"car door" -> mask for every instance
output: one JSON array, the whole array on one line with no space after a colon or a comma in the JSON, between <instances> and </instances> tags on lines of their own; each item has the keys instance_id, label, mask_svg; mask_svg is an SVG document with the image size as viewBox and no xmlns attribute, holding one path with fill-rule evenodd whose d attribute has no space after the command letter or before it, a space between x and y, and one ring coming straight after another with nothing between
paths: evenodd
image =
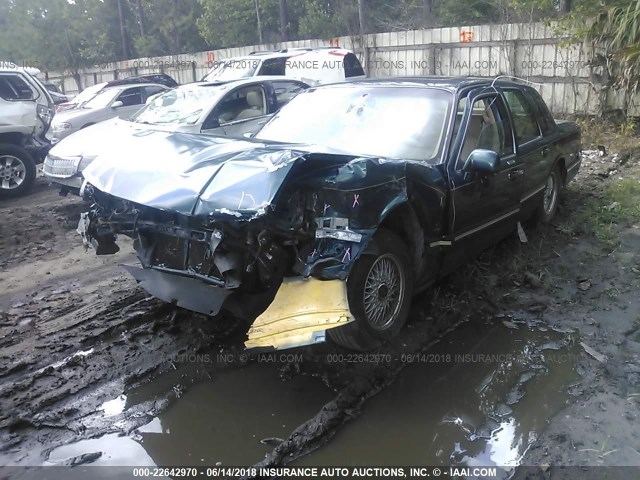
<instances>
[{"instance_id":1,"label":"car door","mask_svg":"<svg viewBox=\"0 0 640 480\"><path fill-rule=\"evenodd\" d=\"M523 191L521 201L524 207L534 205L529 200L534 198L544 190L550 167L548 159L552 152L542 134L542 129L537 118L536 110L529 99L522 90L515 88L504 88L502 92L511 117L515 136L517 153L524 165ZM522 213L526 214L530 208L524 208Z\"/></svg>"},{"instance_id":2,"label":"car door","mask_svg":"<svg viewBox=\"0 0 640 480\"><path fill-rule=\"evenodd\" d=\"M450 197L449 220L454 249L469 254L477 252L508 233L514 227L518 217L520 196L522 191L523 166L521 161L515 154L513 135L507 109L501 96L494 89L470 91L468 97L460 99L456 124L454 128L455 141L451 150L447 166L450 188ZM494 150L499 156L498 170L494 173L485 174L469 171L465 166L471 152L476 149Z\"/></svg>"},{"instance_id":3,"label":"car door","mask_svg":"<svg viewBox=\"0 0 640 480\"><path fill-rule=\"evenodd\" d=\"M263 82L246 86L239 87L227 93L213 109L203 123L201 132L207 134L234 136L241 136L247 133L255 133L269 120L269 111L273 109L273 97L269 95Z\"/></svg>"},{"instance_id":4,"label":"car door","mask_svg":"<svg viewBox=\"0 0 640 480\"><path fill-rule=\"evenodd\" d=\"M124 89L114 100L114 103L119 101L122 102L122 106L115 107L118 118L127 119L142 107L146 98L144 89L146 87L139 86L135 86Z\"/></svg>"}]
</instances>

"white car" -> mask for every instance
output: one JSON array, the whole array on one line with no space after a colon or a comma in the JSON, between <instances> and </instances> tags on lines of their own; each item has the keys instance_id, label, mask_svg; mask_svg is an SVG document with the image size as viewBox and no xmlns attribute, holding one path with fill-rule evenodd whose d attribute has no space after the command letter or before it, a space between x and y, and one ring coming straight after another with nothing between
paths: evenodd
<instances>
[{"instance_id":1,"label":"white car","mask_svg":"<svg viewBox=\"0 0 640 480\"><path fill-rule=\"evenodd\" d=\"M18 67L10 62L0 62L0 198L13 197L26 193L32 185L36 175L36 164L42 163L51 143L47 136L54 112L54 103L48 91L35 76L39 71L35 69L28 70Z\"/></svg>"},{"instance_id":2,"label":"white car","mask_svg":"<svg viewBox=\"0 0 640 480\"><path fill-rule=\"evenodd\" d=\"M69 191L78 193L83 181L82 171L97 157L115 147L122 148L123 143L152 130L231 136L240 136L258 131L270 117L299 93L310 87L307 83L280 77L260 77L227 82L202 82L183 85L152 98L147 105L127 120L115 119L97 124L81 130L66 138L52 148L44 163L44 173L52 182L61 186L63 194Z\"/></svg>"},{"instance_id":3,"label":"white car","mask_svg":"<svg viewBox=\"0 0 640 480\"><path fill-rule=\"evenodd\" d=\"M363 67L357 57L351 50L329 47L320 48L294 48L277 51L256 51L247 56L235 57L214 62L213 66L203 78L202 81L231 80L259 76L282 76L298 79L313 85L350 81L366 77Z\"/></svg>"}]
</instances>

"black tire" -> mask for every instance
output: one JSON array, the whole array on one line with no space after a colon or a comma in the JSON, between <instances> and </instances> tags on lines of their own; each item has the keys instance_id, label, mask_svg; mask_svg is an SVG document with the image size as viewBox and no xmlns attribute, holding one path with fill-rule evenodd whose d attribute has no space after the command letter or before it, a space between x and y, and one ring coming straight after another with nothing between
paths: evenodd
<instances>
[{"instance_id":1,"label":"black tire","mask_svg":"<svg viewBox=\"0 0 640 480\"><path fill-rule=\"evenodd\" d=\"M368 248L355 263L347 280L347 291L350 310L356 320L342 327L328 329L328 335L335 343L351 350L366 351L376 348L397 335L406 322L410 308L413 290L413 278L408 250L403 241L394 233L382 229L377 232ZM386 306L387 300L395 290L398 300ZM394 277L398 283L398 290L387 285ZM367 287L369 291L368 300L365 299Z\"/></svg>"},{"instance_id":2,"label":"black tire","mask_svg":"<svg viewBox=\"0 0 640 480\"><path fill-rule=\"evenodd\" d=\"M542 224L549 224L553 219L557 211L562 189L563 179L562 174L558 165L555 165L551 171L547 180L547 183L540 198L535 214L535 219Z\"/></svg>"},{"instance_id":3,"label":"black tire","mask_svg":"<svg viewBox=\"0 0 640 480\"><path fill-rule=\"evenodd\" d=\"M33 185L36 175L36 168L35 163L30 153L21 147L14 145L2 144L0 147L0 198L11 198L20 196L27 193Z\"/></svg>"}]
</instances>

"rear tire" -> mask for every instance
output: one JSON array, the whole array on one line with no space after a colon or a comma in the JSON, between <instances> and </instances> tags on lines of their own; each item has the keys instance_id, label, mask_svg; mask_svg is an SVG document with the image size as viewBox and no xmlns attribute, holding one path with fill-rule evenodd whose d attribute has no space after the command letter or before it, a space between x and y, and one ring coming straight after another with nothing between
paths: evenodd
<instances>
[{"instance_id":1,"label":"rear tire","mask_svg":"<svg viewBox=\"0 0 640 480\"><path fill-rule=\"evenodd\" d=\"M11 198L20 196L28 192L33 185L36 175L36 168L35 163L30 153L23 148L15 145L9 145L5 144L0 146L0 198Z\"/></svg>"},{"instance_id":2,"label":"rear tire","mask_svg":"<svg viewBox=\"0 0 640 480\"><path fill-rule=\"evenodd\" d=\"M545 224L549 224L553 219L558 207L563 181L561 172L559 166L555 165L550 173L544 190L535 213L535 217L538 222Z\"/></svg>"},{"instance_id":3,"label":"rear tire","mask_svg":"<svg viewBox=\"0 0 640 480\"><path fill-rule=\"evenodd\" d=\"M356 320L342 327L332 328L327 331L328 335L335 343L351 350L364 351L374 349L397 335L406 322L410 308L413 290L413 277L407 248L402 240L394 233L381 229L375 235L371 244L356 262L352 269L347 281L347 291L350 310Z\"/></svg>"}]
</instances>

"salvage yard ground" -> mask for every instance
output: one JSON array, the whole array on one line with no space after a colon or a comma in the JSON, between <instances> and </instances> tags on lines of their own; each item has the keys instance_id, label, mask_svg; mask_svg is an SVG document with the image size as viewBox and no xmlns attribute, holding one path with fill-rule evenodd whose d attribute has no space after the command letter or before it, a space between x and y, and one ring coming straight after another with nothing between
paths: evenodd
<instances>
[{"instance_id":1,"label":"salvage yard ground","mask_svg":"<svg viewBox=\"0 0 640 480\"><path fill-rule=\"evenodd\" d=\"M147 297L118 265L133 262L130 245L123 242L120 254L102 258L84 250L75 231L79 214L87 207L76 197L61 198L40 179L30 196L0 203L0 465L107 464L275 465L416 464L543 465L544 478L554 478L556 465L640 465L640 440L637 425L640 412L640 256L640 142L585 124L585 149L604 143L610 154L586 153L578 179L568 187L558 216L551 227L523 226L528 242L522 243L516 234L478 257L474 262L414 300L408 326L394 342L368 355L356 355L328 344L269 355L243 350L244 333L229 317L213 321Z\"/></svg>"}]
</instances>

